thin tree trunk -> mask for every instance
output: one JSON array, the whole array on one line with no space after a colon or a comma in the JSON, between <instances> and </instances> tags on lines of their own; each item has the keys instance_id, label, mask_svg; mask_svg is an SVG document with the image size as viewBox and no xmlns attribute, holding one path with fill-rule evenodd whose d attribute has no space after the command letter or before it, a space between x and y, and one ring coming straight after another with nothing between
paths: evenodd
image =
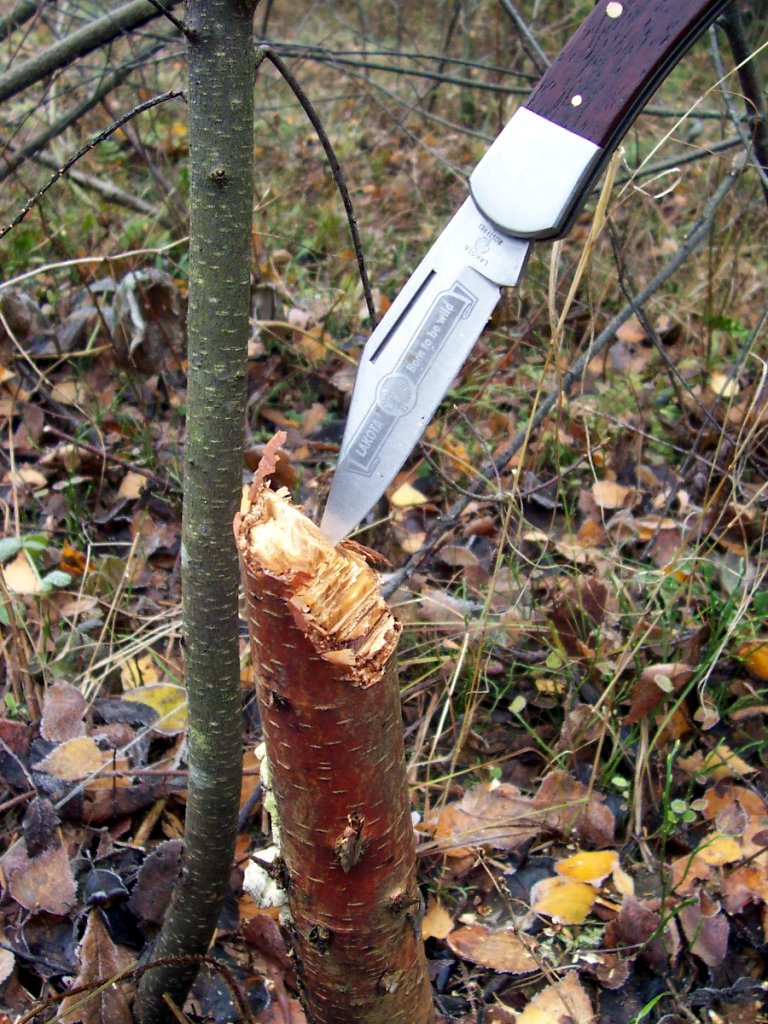
<instances>
[{"instance_id":1,"label":"thin tree trunk","mask_svg":"<svg viewBox=\"0 0 768 1024\"><path fill-rule=\"evenodd\" d=\"M377 578L355 544L343 544L334 549L312 523L291 505L286 491L273 493L260 478L271 469L266 458L251 492L251 508L236 521L236 536L244 568L250 627L271 783L275 798L295 951L304 1007L312 1024L431 1024L434 1018L420 926L421 902L415 871L415 847L406 782L399 694L393 659L399 628L379 594Z\"/></svg>"},{"instance_id":2,"label":"thin tree trunk","mask_svg":"<svg viewBox=\"0 0 768 1024\"><path fill-rule=\"evenodd\" d=\"M191 0L187 3L190 132L190 221L189 362L184 507L182 530L182 576L186 679L189 701L189 783L182 873L153 953L156 957L206 953L228 886L233 857L241 777L242 737L238 624L238 564L231 524L240 496L249 304L249 282L253 181L253 3L248 0ZM197 968L188 965L159 967L145 974L140 987L141 1017L148 1024L172 1020L162 995L166 993L181 1007Z\"/></svg>"}]
</instances>

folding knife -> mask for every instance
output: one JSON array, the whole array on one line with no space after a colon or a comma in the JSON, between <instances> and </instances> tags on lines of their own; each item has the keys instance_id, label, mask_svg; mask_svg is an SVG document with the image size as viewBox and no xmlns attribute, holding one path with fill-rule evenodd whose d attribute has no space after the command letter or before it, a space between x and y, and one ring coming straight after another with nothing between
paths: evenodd
<instances>
[{"instance_id":1,"label":"folding knife","mask_svg":"<svg viewBox=\"0 0 768 1024\"><path fill-rule=\"evenodd\" d=\"M364 347L338 462L320 529L334 544L348 534L374 506L409 455L462 366L500 298L501 287L518 284L532 240L561 238L568 230L607 161L645 102L689 47L726 6L727 0L600 0L483 157L469 178L470 194L409 279Z\"/></svg>"}]
</instances>

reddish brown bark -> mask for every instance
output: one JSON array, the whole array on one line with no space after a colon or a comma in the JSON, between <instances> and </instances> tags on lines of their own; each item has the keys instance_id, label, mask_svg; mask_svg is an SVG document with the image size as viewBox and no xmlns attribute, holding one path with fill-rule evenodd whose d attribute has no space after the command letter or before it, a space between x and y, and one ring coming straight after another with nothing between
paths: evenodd
<instances>
[{"instance_id":1,"label":"reddish brown bark","mask_svg":"<svg viewBox=\"0 0 768 1024\"><path fill-rule=\"evenodd\" d=\"M313 1024L431 1024L434 1018L420 927L421 901L416 882L414 841L406 783L399 692L392 664L399 628L379 595L376 577L354 545L330 546L318 529L291 504L285 491L275 493L256 480L249 510L236 520L235 532L243 563L259 699L279 825L296 956L305 1009Z\"/></svg>"}]
</instances>

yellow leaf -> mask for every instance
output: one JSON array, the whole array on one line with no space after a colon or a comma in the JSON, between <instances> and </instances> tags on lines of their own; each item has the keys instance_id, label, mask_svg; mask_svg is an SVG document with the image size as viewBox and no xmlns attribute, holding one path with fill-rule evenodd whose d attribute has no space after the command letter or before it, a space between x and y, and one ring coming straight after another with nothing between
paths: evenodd
<instances>
[{"instance_id":1,"label":"yellow leaf","mask_svg":"<svg viewBox=\"0 0 768 1024\"><path fill-rule=\"evenodd\" d=\"M596 898L596 892L593 886L583 882L556 877L543 879L535 884L531 892L532 911L551 917L556 922L566 924L580 924L585 920Z\"/></svg>"},{"instance_id":2,"label":"yellow leaf","mask_svg":"<svg viewBox=\"0 0 768 1024\"><path fill-rule=\"evenodd\" d=\"M516 1024L559 1024L559 1020L552 1014L546 1010L529 1003L517 1019Z\"/></svg>"},{"instance_id":3,"label":"yellow leaf","mask_svg":"<svg viewBox=\"0 0 768 1024\"><path fill-rule=\"evenodd\" d=\"M390 497L390 502L393 506L402 508L415 506L427 503L428 497L418 490L408 482L402 484L394 491Z\"/></svg>"},{"instance_id":4,"label":"yellow leaf","mask_svg":"<svg viewBox=\"0 0 768 1024\"><path fill-rule=\"evenodd\" d=\"M634 882L631 876L622 869L617 861L612 873L612 878L614 886L617 892L623 896L633 896L635 891L634 886Z\"/></svg>"},{"instance_id":5,"label":"yellow leaf","mask_svg":"<svg viewBox=\"0 0 768 1024\"><path fill-rule=\"evenodd\" d=\"M737 653L743 660L746 668L754 675L763 681L768 680L768 641L755 641L744 644L740 647Z\"/></svg>"},{"instance_id":6,"label":"yellow leaf","mask_svg":"<svg viewBox=\"0 0 768 1024\"><path fill-rule=\"evenodd\" d=\"M159 683L137 687L124 693L123 699L138 702L153 708L158 714L158 718L151 726L154 731L169 736L182 732L187 726L187 692L185 688L171 683Z\"/></svg>"},{"instance_id":7,"label":"yellow leaf","mask_svg":"<svg viewBox=\"0 0 768 1024\"><path fill-rule=\"evenodd\" d=\"M124 690L129 690L139 686L152 684L158 681L158 673L156 663L149 653L137 657L127 659L123 664L121 671L121 679Z\"/></svg>"},{"instance_id":8,"label":"yellow leaf","mask_svg":"<svg viewBox=\"0 0 768 1024\"><path fill-rule=\"evenodd\" d=\"M138 499L147 485L147 476L134 471L128 471L123 478L118 489L118 497L130 500Z\"/></svg>"},{"instance_id":9,"label":"yellow leaf","mask_svg":"<svg viewBox=\"0 0 768 1024\"><path fill-rule=\"evenodd\" d=\"M581 851L568 858L557 862L555 869L558 874L577 881L589 883L598 887L611 874L618 863L618 855L616 851Z\"/></svg>"},{"instance_id":10,"label":"yellow leaf","mask_svg":"<svg viewBox=\"0 0 768 1024\"><path fill-rule=\"evenodd\" d=\"M422 938L425 942L431 936L442 940L453 930L453 918L439 901L431 899L426 912L422 920Z\"/></svg>"},{"instance_id":11,"label":"yellow leaf","mask_svg":"<svg viewBox=\"0 0 768 1024\"><path fill-rule=\"evenodd\" d=\"M707 864L714 866L721 866L739 860L742 856L742 848L735 838L715 832L703 842L695 854Z\"/></svg>"},{"instance_id":12,"label":"yellow leaf","mask_svg":"<svg viewBox=\"0 0 768 1024\"><path fill-rule=\"evenodd\" d=\"M610 480L595 481L592 487L592 495L598 507L606 509L615 509L627 507L629 497L634 493L632 488Z\"/></svg>"},{"instance_id":13,"label":"yellow leaf","mask_svg":"<svg viewBox=\"0 0 768 1024\"><path fill-rule=\"evenodd\" d=\"M65 781L73 781L80 780L102 769L107 762L111 760L111 755L100 750L92 738L83 736L69 740L61 744L33 767Z\"/></svg>"}]
</instances>

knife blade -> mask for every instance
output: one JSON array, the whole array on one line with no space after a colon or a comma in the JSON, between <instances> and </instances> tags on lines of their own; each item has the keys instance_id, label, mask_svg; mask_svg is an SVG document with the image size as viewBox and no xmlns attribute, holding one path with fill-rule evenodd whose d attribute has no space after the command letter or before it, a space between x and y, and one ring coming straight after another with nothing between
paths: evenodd
<instances>
[{"instance_id":1,"label":"knife blade","mask_svg":"<svg viewBox=\"0 0 768 1024\"><path fill-rule=\"evenodd\" d=\"M501 295L501 288L518 284L533 240L561 238L569 229L610 156L653 91L730 0L600 0L477 165L469 179L470 194L409 279L365 345L361 357L339 458L320 529L335 544L357 525L386 490L422 434L481 333Z\"/></svg>"}]
</instances>

